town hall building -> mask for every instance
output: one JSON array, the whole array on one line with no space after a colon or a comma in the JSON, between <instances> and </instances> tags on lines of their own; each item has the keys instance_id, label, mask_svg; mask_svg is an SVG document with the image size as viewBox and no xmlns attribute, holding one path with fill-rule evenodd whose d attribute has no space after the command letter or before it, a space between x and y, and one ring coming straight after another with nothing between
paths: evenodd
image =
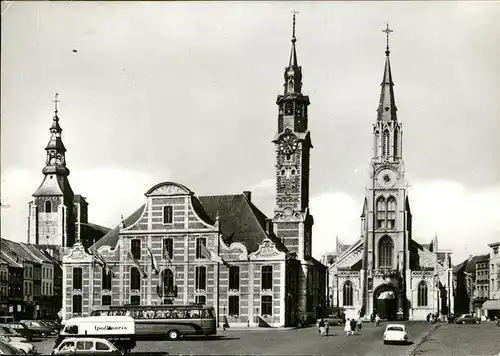
<instances>
[{"instance_id":1,"label":"town hall building","mask_svg":"<svg viewBox=\"0 0 500 356\"><path fill-rule=\"evenodd\" d=\"M249 326L288 326L304 319L314 322L321 315L326 304L326 267L311 256L313 219L309 207L309 182L311 138L308 128L308 113L309 97L302 94L302 70L297 61L294 14L292 46L289 62L284 73L284 93L277 98L278 111L277 130L273 140L276 159L276 203L273 217L269 218L254 205L250 192L224 195L198 196L189 188L177 182L160 182L146 191L144 204L89 248L79 241L63 256L63 320L76 315L88 315L95 308L107 305L139 304L144 305L199 303L214 306L218 321L227 316L230 325Z\"/></svg>"},{"instance_id":2,"label":"town hall building","mask_svg":"<svg viewBox=\"0 0 500 356\"><path fill-rule=\"evenodd\" d=\"M376 123L373 126L373 153L370 166L370 179L363 205L361 217L361 232L359 240L350 246L345 246L337 241L337 247L342 247L329 265L329 305L345 308L346 317L355 317L377 313L383 319L415 319L424 320L429 313L447 313L453 309L453 270L451 264L451 251L438 250L437 235L428 246L417 243L412 237L412 217L402 152L402 126L398 119L390 61L389 33L393 31L387 27L384 31L387 35L386 58Z\"/></svg>"}]
</instances>

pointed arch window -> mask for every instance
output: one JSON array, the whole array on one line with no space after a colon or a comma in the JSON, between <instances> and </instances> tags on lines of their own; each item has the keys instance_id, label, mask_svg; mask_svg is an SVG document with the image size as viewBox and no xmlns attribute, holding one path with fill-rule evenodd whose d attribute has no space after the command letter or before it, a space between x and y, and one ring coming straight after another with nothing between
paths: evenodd
<instances>
[{"instance_id":1,"label":"pointed arch window","mask_svg":"<svg viewBox=\"0 0 500 356\"><path fill-rule=\"evenodd\" d=\"M383 135L383 146L382 148L384 157L385 156L389 156L390 152L390 147L389 132L388 130L384 130Z\"/></svg>"},{"instance_id":2,"label":"pointed arch window","mask_svg":"<svg viewBox=\"0 0 500 356\"><path fill-rule=\"evenodd\" d=\"M395 229L396 215L396 200L395 198L391 196L387 201L387 211L386 218L387 216L386 224L386 228L389 229Z\"/></svg>"},{"instance_id":3,"label":"pointed arch window","mask_svg":"<svg viewBox=\"0 0 500 356\"><path fill-rule=\"evenodd\" d=\"M375 134L374 151L374 156L377 157L379 156L379 147L380 135L379 131L376 131Z\"/></svg>"},{"instance_id":4,"label":"pointed arch window","mask_svg":"<svg viewBox=\"0 0 500 356\"><path fill-rule=\"evenodd\" d=\"M379 268L392 268L393 266L393 255L394 247L392 239L388 236L383 236L379 242Z\"/></svg>"},{"instance_id":5,"label":"pointed arch window","mask_svg":"<svg viewBox=\"0 0 500 356\"><path fill-rule=\"evenodd\" d=\"M351 282L349 281L348 281L344 284L343 289L343 306L352 306L353 304L353 287Z\"/></svg>"},{"instance_id":6,"label":"pointed arch window","mask_svg":"<svg viewBox=\"0 0 500 356\"><path fill-rule=\"evenodd\" d=\"M52 212L52 202L49 200L48 199L45 203L45 212L50 213L48 212Z\"/></svg>"},{"instance_id":7,"label":"pointed arch window","mask_svg":"<svg viewBox=\"0 0 500 356\"><path fill-rule=\"evenodd\" d=\"M399 153L399 141L398 143L399 137L399 131L397 127L395 127L394 132L394 150L393 148L394 157L398 157Z\"/></svg>"},{"instance_id":8,"label":"pointed arch window","mask_svg":"<svg viewBox=\"0 0 500 356\"><path fill-rule=\"evenodd\" d=\"M428 304L428 291L427 284L424 282L426 281L421 281L418 286L418 306L427 306Z\"/></svg>"},{"instance_id":9,"label":"pointed arch window","mask_svg":"<svg viewBox=\"0 0 500 356\"><path fill-rule=\"evenodd\" d=\"M385 198L380 196L377 200L376 207L376 211L377 229L381 229L385 228L386 214L386 209Z\"/></svg>"}]
</instances>

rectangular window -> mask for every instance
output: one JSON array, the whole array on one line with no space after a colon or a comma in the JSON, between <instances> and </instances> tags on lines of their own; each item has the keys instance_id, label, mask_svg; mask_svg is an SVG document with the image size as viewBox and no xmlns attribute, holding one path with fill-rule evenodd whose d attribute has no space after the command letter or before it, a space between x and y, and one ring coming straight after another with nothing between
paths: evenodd
<instances>
[{"instance_id":1,"label":"rectangular window","mask_svg":"<svg viewBox=\"0 0 500 356\"><path fill-rule=\"evenodd\" d=\"M136 260L140 260L141 256L141 240L139 239L132 239L131 242L131 252L133 256Z\"/></svg>"},{"instance_id":2,"label":"rectangular window","mask_svg":"<svg viewBox=\"0 0 500 356\"><path fill-rule=\"evenodd\" d=\"M102 277L102 289L105 290L111 290L111 273L108 271L103 267L101 271Z\"/></svg>"},{"instance_id":3,"label":"rectangular window","mask_svg":"<svg viewBox=\"0 0 500 356\"><path fill-rule=\"evenodd\" d=\"M132 290L140 290L141 280L140 272L139 271L137 267L131 267L130 271L131 289Z\"/></svg>"},{"instance_id":4,"label":"rectangular window","mask_svg":"<svg viewBox=\"0 0 500 356\"><path fill-rule=\"evenodd\" d=\"M196 289L199 290L205 290L206 288L206 267L202 266L198 266L197 268L196 266Z\"/></svg>"},{"instance_id":5,"label":"rectangular window","mask_svg":"<svg viewBox=\"0 0 500 356\"><path fill-rule=\"evenodd\" d=\"M235 317L239 317L239 296L234 295L230 295L228 301L228 314L231 316Z\"/></svg>"},{"instance_id":6,"label":"rectangular window","mask_svg":"<svg viewBox=\"0 0 500 356\"><path fill-rule=\"evenodd\" d=\"M111 295L103 295L102 298L102 304L103 306L107 305L111 305Z\"/></svg>"},{"instance_id":7,"label":"rectangular window","mask_svg":"<svg viewBox=\"0 0 500 356\"><path fill-rule=\"evenodd\" d=\"M207 257L203 255L202 250L202 244L206 249L206 238L200 238L196 239L196 253L195 258L198 259L206 258Z\"/></svg>"},{"instance_id":8,"label":"rectangular window","mask_svg":"<svg viewBox=\"0 0 500 356\"><path fill-rule=\"evenodd\" d=\"M74 267L73 270L73 290L81 290L82 288L82 268L78 267Z\"/></svg>"},{"instance_id":9,"label":"rectangular window","mask_svg":"<svg viewBox=\"0 0 500 356\"><path fill-rule=\"evenodd\" d=\"M173 207L171 206L164 206L163 209L163 224L172 224L173 222Z\"/></svg>"},{"instance_id":10,"label":"rectangular window","mask_svg":"<svg viewBox=\"0 0 500 356\"><path fill-rule=\"evenodd\" d=\"M272 310L272 296L262 296L261 299L261 315L273 315Z\"/></svg>"},{"instance_id":11,"label":"rectangular window","mask_svg":"<svg viewBox=\"0 0 500 356\"><path fill-rule=\"evenodd\" d=\"M230 266L229 269L229 290L239 290L240 279L239 274L239 266Z\"/></svg>"},{"instance_id":12,"label":"rectangular window","mask_svg":"<svg viewBox=\"0 0 500 356\"><path fill-rule=\"evenodd\" d=\"M130 300L130 304L133 305L140 305L140 296L134 295L132 296L131 296Z\"/></svg>"},{"instance_id":13,"label":"rectangular window","mask_svg":"<svg viewBox=\"0 0 500 356\"><path fill-rule=\"evenodd\" d=\"M270 290L272 289L273 281L273 267L271 266L262 266L261 275L262 280L261 281L261 289L264 290Z\"/></svg>"},{"instance_id":14,"label":"rectangular window","mask_svg":"<svg viewBox=\"0 0 500 356\"><path fill-rule=\"evenodd\" d=\"M82 296L80 295L73 295L73 313L76 313L81 314L82 312Z\"/></svg>"},{"instance_id":15,"label":"rectangular window","mask_svg":"<svg viewBox=\"0 0 500 356\"><path fill-rule=\"evenodd\" d=\"M173 239L171 238L166 238L164 239L163 240L163 257L171 260L173 257Z\"/></svg>"},{"instance_id":16,"label":"rectangular window","mask_svg":"<svg viewBox=\"0 0 500 356\"><path fill-rule=\"evenodd\" d=\"M206 296L202 295L198 295L196 296L195 297L195 302L196 304L200 304L205 305L206 303Z\"/></svg>"}]
</instances>

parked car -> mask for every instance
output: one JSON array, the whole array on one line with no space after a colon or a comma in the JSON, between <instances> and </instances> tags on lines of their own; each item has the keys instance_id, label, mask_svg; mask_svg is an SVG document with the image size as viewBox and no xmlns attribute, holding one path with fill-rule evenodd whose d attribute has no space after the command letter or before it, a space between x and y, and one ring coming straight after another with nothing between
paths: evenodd
<instances>
[{"instance_id":1,"label":"parked car","mask_svg":"<svg viewBox=\"0 0 500 356\"><path fill-rule=\"evenodd\" d=\"M0 324L6 323L10 323L15 321L13 316L0 316Z\"/></svg>"},{"instance_id":2,"label":"parked car","mask_svg":"<svg viewBox=\"0 0 500 356\"><path fill-rule=\"evenodd\" d=\"M408 336L406 326L403 324L388 324L385 331L383 335L383 340L384 344L387 344L391 342L396 342L400 343L405 344L408 342Z\"/></svg>"},{"instance_id":3,"label":"parked car","mask_svg":"<svg viewBox=\"0 0 500 356\"><path fill-rule=\"evenodd\" d=\"M458 324L474 323L478 324L481 322L480 318L474 316L470 314L461 314L455 321L455 323Z\"/></svg>"},{"instance_id":4,"label":"parked car","mask_svg":"<svg viewBox=\"0 0 500 356\"><path fill-rule=\"evenodd\" d=\"M454 323L456 321L457 315L453 314L449 314L447 318L448 318L448 323Z\"/></svg>"},{"instance_id":5,"label":"parked car","mask_svg":"<svg viewBox=\"0 0 500 356\"><path fill-rule=\"evenodd\" d=\"M41 336L46 338L47 337L52 334L52 328L49 327L45 325L41 322L37 320L21 320L21 322L25 324L30 329L34 330L35 334L36 335Z\"/></svg>"},{"instance_id":6,"label":"parked car","mask_svg":"<svg viewBox=\"0 0 500 356\"><path fill-rule=\"evenodd\" d=\"M62 327L62 325L52 320L41 320L44 324L53 329L55 334L58 334Z\"/></svg>"},{"instance_id":7,"label":"parked car","mask_svg":"<svg viewBox=\"0 0 500 356\"><path fill-rule=\"evenodd\" d=\"M24 352L9 344L3 341L0 341L0 354L5 355L22 355L25 353Z\"/></svg>"},{"instance_id":8,"label":"parked car","mask_svg":"<svg viewBox=\"0 0 500 356\"><path fill-rule=\"evenodd\" d=\"M343 320L339 317L336 315L330 315L327 317L323 318L324 322L328 322L329 327L330 326L341 325L343 324ZM321 319L322 318L318 319L316 325L319 326L319 323Z\"/></svg>"},{"instance_id":9,"label":"parked car","mask_svg":"<svg viewBox=\"0 0 500 356\"><path fill-rule=\"evenodd\" d=\"M28 343L32 341L34 335L34 331L29 328L24 324L19 322L12 322L14 323L0 324L0 327L4 327L11 328L18 332L20 334L27 339Z\"/></svg>"},{"instance_id":10,"label":"parked car","mask_svg":"<svg viewBox=\"0 0 500 356\"><path fill-rule=\"evenodd\" d=\"M9 337L11 341L16 342L28 342L26 341L28 340L15 330L10 328L4 327L0 327L0 336L4 336Z\"/></svg>"},{"instance_id":11,"label":"parked car","mask_svg":"<svg viewBox=\"0 0 500 356\"><path fill-rule=\"evenodd\" d=\"M80 354L91 355L121 355L121 352L109 341L105 339L97 338L66 338L52 351L51 355L76 355Z\"/></svg>"}]
</instances>

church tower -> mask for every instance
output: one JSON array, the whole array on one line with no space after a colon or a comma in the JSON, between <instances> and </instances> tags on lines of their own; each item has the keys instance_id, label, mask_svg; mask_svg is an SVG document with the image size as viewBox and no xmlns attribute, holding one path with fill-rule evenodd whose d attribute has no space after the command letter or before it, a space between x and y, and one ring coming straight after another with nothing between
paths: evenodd
<instances>
[{"instance_id":1,"label":"church tower","mask_svg":"<svg viewBox=\"0 0 500 356\"><path fill-rule=\"evenodd\" d=\"M302 94L302 69L298 63L296 48L295 25L295 11L293 17L293 27L291 51L288 65L284 72L284 88L283 95L278 95L276 103L278 107L278 129L274 139L276 159L276 203L273 221L273 231L283 242L290 252L295 253L301 264L301 272L298 279L298 294L295 301L299 309L305 313L313 312L312 299L307 297L312 297L312 291L308 294L307 287L313 280L314 263L310 262L311 256L311 241L313 218L309 211L309 180L311 140L308 128L308 113L309 97Z\"/></svg>"},{"instance_id":2,"label":"church tower","mask_svg":"<svg viewBox=\"0 0 500 356\"><path fill-rule=\"evenodd\" d=\"M409 279L410 274L409 265L409 246L411 226L407 188L402 153L402 127L397 117L397 108L395 103L394 88L390 62L389 35L391 31L387 25L385 31L387 38L385 57L385 65L376 122L373 126L373 155L371 161L370 181L361 218L364 238L363 279L364 284L363 291L364 296L363 305L368 306L368 310L379 310L383 308L387 314L394 314L406 310L405 305L406 283ZM386 301L384 305L380 305L380 296L384 291L386 295L393 295L394 304Z\"/></svg>"},{"instance_id":3,"label":"church tower","mask_svg":"<svg viewBox=\"0 0 500 356\"><path fill-rule=\"evenodd\" d=\"M29 204L28 231L28 243L47 245L66 246L72 246L75 238L75 219L73 209L74 194L68 180L69 170L66 166L66 160L65 155L66 149L62 141L62 129L59 123L58 111L57 106L58 102L58 95L56 92L55 99L55 113L50 130L50 140L45 148L46 152L46 159L45 166L42 170L44 177L42 182L38 189L33 194L34 199Z\"/></svg>"}]
</instances>

